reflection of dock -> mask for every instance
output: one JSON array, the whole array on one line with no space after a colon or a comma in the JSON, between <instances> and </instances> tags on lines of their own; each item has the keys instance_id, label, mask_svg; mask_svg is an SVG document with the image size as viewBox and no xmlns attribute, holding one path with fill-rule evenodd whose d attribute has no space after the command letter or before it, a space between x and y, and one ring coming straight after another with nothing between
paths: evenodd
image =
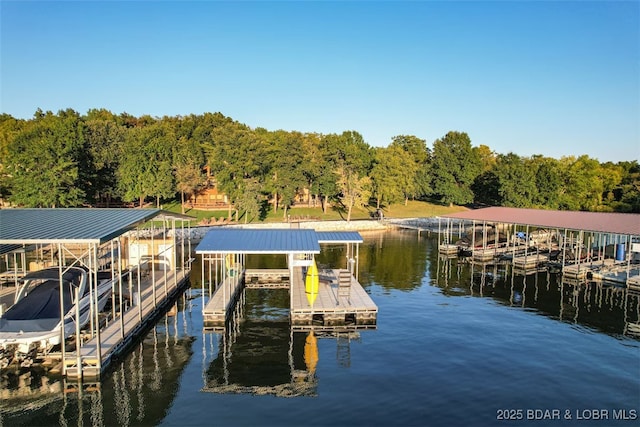
<instances>
[{"instance_id":1,"label":"reflection of dock","mask_svg":"<svg viewBox=\"0 0 640 427\"><path fill-rule=\"evenodd\" d=\"M348 270L326 270L319 272L321 277L318 296L311 307L308 301L305 291L304 277L301 267L294 269L294 278L292 286L292 299L291 316L292 324L298 329L306 329L302 326L312 326L316 324L325 326L352 324L359 325L375 324L378 310L371 298ZM338 279L343 277L348 281L346 285ZM343 289L349 287L348 292Z\"/></svg>"}]
</instances>

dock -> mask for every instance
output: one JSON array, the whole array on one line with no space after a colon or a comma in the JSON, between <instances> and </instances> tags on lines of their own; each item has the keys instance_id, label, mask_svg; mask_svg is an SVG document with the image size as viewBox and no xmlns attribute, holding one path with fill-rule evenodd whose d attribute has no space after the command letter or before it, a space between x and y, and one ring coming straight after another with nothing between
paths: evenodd
<instances>
[{"instance_id":1,"label":"dock","mask_svg":"<svg viewBox=\"0 0 640 427\"><path fill-rule=\"evenodd\" d=\"M207 233L196 249L195 253L202 256L202 279L203 300L208 293L209 299L204 303L203 313L205 327L216 330L225 327L232 314L237 312L237 302L244 288L267 289L288 289L290 301L290 321L292 330L322 330L375 328L378 308L358 281L358 246L363 240L358 232L319 232L309 229L213 229ZM346 244L346 262L344 268L320 268L319 273L319 288L317 298L310 305L305 292L305 276L307 269L315 263L315 254L320 253L320 244L337 244ZM246 259L255 254L270 254L284 256L288 268L264 269L245 269ZM204 283L209 282L208 292Z\"/></svg>"},{"instance_id":2,"label":"dock","mask_svg":"<svg viewBox=\"0 0 640 427\"><path fill-rule=\"evenodd\" d=\"M540 271L561 272L563 280L582 282L590 280L606 282L640 290L640 214L565 211L500 207L486 207L442 216L439 220L438 233L443 235L438 240L439 254L453 254L455 245L459 247L459 256L470 257L472 261L484 264L510 264L517 275L528 275ZM455 234L461 235L464 229L466 235L455 242Z\"/></svg>"},{"instance_id":3,"label":"dock","mask_svg":"<svg viewBox=\"0 0 640 427\"><path fill-rule=\"evenodd\" d=\"M74 332L65 327L64 341L32 340L27 336L22 343L16 343L10 331L3 331L2 363L6 366L18 366L22 369L37 366L69 378L99 378L114 358L127 349L173 301L175 296L188 284L192 261L190 240L183 238L191 217L154 209L17 209L0 210L0 222L8 226L0 229L0 242L5 260L4 267L13 267L1 277L17 280L17 272L27 269L27 259L36 259L28 263L27 274L47 268L60 270L60 276L71 267L83 271L80 287L88 289L75 306L60 314L60 318L79 317L71 311L87 309L84 319ZM97 309L98 297L94 292L101 280L109 280L100 284L111 291L110 310ZM0 287L0 313L13 304L13 295L18 287ZM176 221L180 223L182 233L176 233Z\"/></svg>"},{"instance_id":4,"label":"dock","mask_svg":"<svg viewBox=\"0 0 640 427\"><path fill-rule=\"evenodd\" d=\"M166 276L161 272L156 273L155 290L149 277L142 285L142 291L138 301L134 301L120 317L113 320L100 330L100 344L97 336L82 344L79 357L76 352L67 353L64 360L66 371L66 375L70 378L99 378L102 371L106 369L114 358L127 348L135 338L139 336L159 314L163 312L167 305L187 283L190 270L180 270L176 271L168 271Z\"/></svg>"},{"instance_id":5,"label":"dock","mask_svg":"<svg viewBox=\"0 0 640 427\"><path fill-rule=\"evenodd\" d=\"M313 304L309 304L305 290L305 282L302 268L294 268L293 282L291 288L292 295L291 322L294 330L304 330L313 329L314 325L325 327L340 326L342 327L349 324L360 325L375 325L377 317L378 309L371 298L348 270L334 269L320 271L320 283L318 295Z\"/></svg>"},{"instance_id":6,"label":"dock","mask_svg":"<svg viewBox=\"0 0 640 427\"><path fill-rule=\"evenodd\" d=\"M288 269L247 269L245 272L245 285L247 289L258 288L262 289L266 288L281 289L289 289L290 273Z\"/></svg>"},{"instance_id":7,"label":"dock","mask_svg":"<svg viewBox=\"0 0 640 427\"><path fill-rule=\"evenodd\" d=\"M517 256L512 259L513 267L520 270L529 270L536 269L544 265L550 261L549 253L545 253L533 252L525 255Z\"/></svg>"},{"instance_id":8,"label":"dock","mask_svg":"<svg viewBox=\"0 0 640 427\"><path fill-rule=\"evenodd\" d=\"M244 277L239 277L226 277L218 286L203 309L203 315L205 326L224 326L229 315L234 309L235 304L242 289L244 282Z\"/></svg>"},{"instance_id":9,"label":"dock","mask_svg":"<svg viewBox=\"0 0 640 427\"><path fill-rule=\"evenodd\" d=\"M303 267L294 267L293 283L290 283L288 270L280 269L245 270L244 277L234 278L226 278L210 298L202 311L206 327L215 327L224 326L244 287L251 289L290 289L291 295L290 317L293 330L299 331L317 328L322 329L341 328L352 325L361 326L375 326L379 309L361 285L347 269L326 269L320 271L320 281L318 295L313 304L309 304L305 290L305 280ZM278 280L274 282L268 280L260 282L251 279L257 276L264 278L273 277Z\"/></svg>"}]
</instances>

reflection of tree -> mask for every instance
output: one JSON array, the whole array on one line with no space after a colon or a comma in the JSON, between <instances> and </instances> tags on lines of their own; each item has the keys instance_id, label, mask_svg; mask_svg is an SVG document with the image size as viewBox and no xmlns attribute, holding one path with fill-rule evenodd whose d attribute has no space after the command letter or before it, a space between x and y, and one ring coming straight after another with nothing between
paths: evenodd
<instances>
[{"instance_id":1,"label":"reflection of tree","mask_svg":"<svg viewBox=\"0 0 640 427\"><path fill-rule=\"evenodd\" d=\"M376 283L384 288L393 289L409 290L420 287L427 267L427 246L424 239L417 237L416 233L411 231L399 231L395 232L364 234L364 242L360 247L359 253L360 261L360 281L365 287L369 283ZM342 251L341 261L344 265L344 255Z\"/></svg>"}]
</instances>

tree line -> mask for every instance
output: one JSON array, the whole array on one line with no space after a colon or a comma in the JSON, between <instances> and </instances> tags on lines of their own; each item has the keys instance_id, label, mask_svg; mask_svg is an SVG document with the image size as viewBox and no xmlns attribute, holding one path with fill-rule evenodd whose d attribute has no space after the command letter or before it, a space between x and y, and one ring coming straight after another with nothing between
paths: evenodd
<instances>
[{"instance_id":1,"label":"tree line","mask_svg":"<svg viewBox=\"0 0 640 427\"><path fill-rule=\"evenodd\" d=\"M353 208L365 206L378 208L415 199L462 205L468 204L594 211L640 212L640 167L637 160L602 163L586 155L552 158L541 155L523 157L513 153L498 154L485 145L474 146L465 132L452 131L428 145L425 140L413 135L398 135L385 147L371 147L356 130L333 134L307 133L249 127L219 113L205 113L200 115L155 117L113 113L104 109L93 109L82 115L71 109L54 112L37 110L31 120L17 119L7 114L0 114L0 198L19 207L66 207L104 204L117 200L142 204L153 199L157 203L178 197L183 201L201 187L204 181L203 166L208 165L218 185L246 220L254 220L268 206L285 217L298 192L306 188L326 210L329 204L343 207L349 220Z\"/></svg>"}]
</instances>

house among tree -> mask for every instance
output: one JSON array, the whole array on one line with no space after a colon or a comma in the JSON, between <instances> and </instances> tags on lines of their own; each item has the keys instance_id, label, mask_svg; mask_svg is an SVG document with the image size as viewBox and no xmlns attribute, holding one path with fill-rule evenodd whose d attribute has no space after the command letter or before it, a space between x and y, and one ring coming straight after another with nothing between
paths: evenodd
<instances>
[{"instance_id":1,"label":"house among tree","mask_svg":"<svg viewBox=\"0 0 640 427\"><path fill-rule=\"evenodd\" d=\"M231 206L228 196L223 192L218 189L215 179L210 172L210 168L207 164L205 168L206 172L206 180L195 193L191 195L185 203L185 208L188 208L200 210L222 210L229 209Z\"/></svg>"},{"instance_id":2,"label":"house among tree","mask_svg":"<svg viewBox=\"0 0 640 427\"><path fill-rule=\"evenodd\" d=\"M311 194L310 189L305 187L297 189L296 194L294 198L293 205L292 207L300 206L315 207L316 205L316 199L315 195Z\"/></svg>"}]
</instances>

